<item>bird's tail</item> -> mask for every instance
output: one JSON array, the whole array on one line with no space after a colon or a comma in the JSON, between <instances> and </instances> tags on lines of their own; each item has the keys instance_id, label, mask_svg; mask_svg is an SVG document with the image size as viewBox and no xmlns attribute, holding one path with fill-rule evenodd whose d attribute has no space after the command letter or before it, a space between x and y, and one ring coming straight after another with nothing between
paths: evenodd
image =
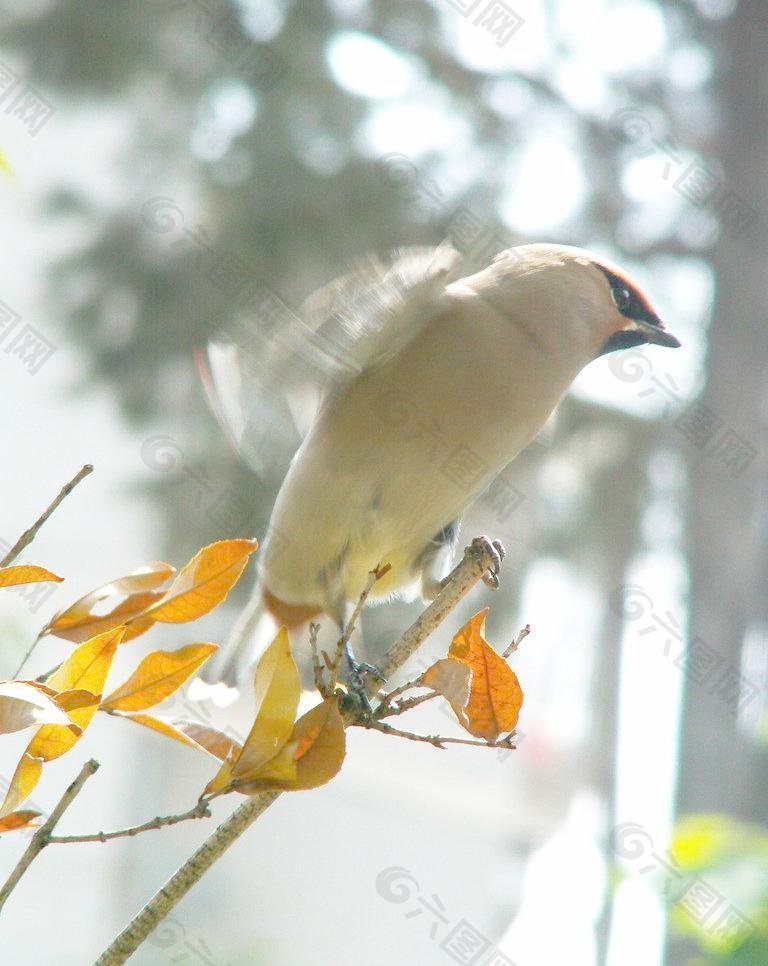
<instances>
[{"instance_id":1,"label":"bird's tail","mask_svg":"<svg viewBox=\"0 0 768 966\"><path fill-rule=\"evenodd\" d=\"M237 620L227 641L217 654L201 670L201 679L209 684L223 683L229 687L236 688L246 680L263 651L273 639L278 629L276 622L265 606L261 586L257 585L248 603Z\"/></svg>"}]
</instances>

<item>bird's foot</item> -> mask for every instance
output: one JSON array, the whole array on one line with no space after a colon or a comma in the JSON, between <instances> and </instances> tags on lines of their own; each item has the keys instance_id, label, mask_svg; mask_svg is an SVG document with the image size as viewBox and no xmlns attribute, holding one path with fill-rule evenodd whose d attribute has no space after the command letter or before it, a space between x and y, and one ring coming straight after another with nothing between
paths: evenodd
<instances>
[{"instance_id":1,"label":"bird's foot","mask_svg":"<svg viewBox=\"0 0 768 966\"><path fill-rule=\"evenodd\" d=\"M498 589L499 585L498 576L501 564L506 554L505 547L497 540L490 541L486 536L480 536L473 539L473 545L489 556L491 559L491 563L488 569L482 576L484 583L492 589Z\"/></svg>"},{"instance_id":2,"label":"bird's foot","mask_svg":"<svg viewBox=\"0 0 768 966\"><path fill-rule=\"evenodd\" d=\"M350 647L349 642L345 642L344 652L347 668L347 682L349 690L348 695L354 708L366 718L371 718L373 711L364 678L366 674L383 684L386 679L379 669L370 663L357 661L354 656Z\"/></svg>"}]
</instances>

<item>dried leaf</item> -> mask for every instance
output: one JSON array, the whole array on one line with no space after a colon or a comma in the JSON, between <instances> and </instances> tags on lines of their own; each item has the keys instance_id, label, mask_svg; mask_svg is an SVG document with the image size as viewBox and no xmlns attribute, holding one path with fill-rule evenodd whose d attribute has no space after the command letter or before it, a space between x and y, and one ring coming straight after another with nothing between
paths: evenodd
<instances>
[{"instance_id":1,"label":"dried leaf","mask_svg":"<svg viewBox=\"0 0 768 966\"><path fill-rule=\"evenodd\" d=\"M233 758L240 754L241 746L239 742L217 729L202 723L173 719L172 725L195 742L204 750L214 757L221 761Z\"/></svg>"},{"instance_id":2,"label":"dried leaf","mask_svg":"<svg viewBox=\"0 0 768 966\"><path fill-rule=\"evenodd\" d=\"M0 569L0 587L14 586L34 582L40 582L49 581L62 582L64 578L60 577L44 568L32 565L17 565Z\"/></svg>"},{"instance_id":3,"label":"dried leaf","mask_svg":"<svg viewBox=\"0 0 768 966\"><path fill-rule=\"evenodd\" d=\"M34 819L40 817L41 813L31 810L24 810L10 813L0 820L0 833L14 830L18 830L39 825Z\"/></svg>"},{"instance_id":4,"label":"dried leaf","mask_svg":"<svg viewBox=\"0 0 768 966\"><path fill-rule=\"evenodd\" d=\"M437 661L422 674L422 681L424 685L444 696L448 701L460 724L466 728L468 724L468 720L465 710L469 700L472 675L472 671L469 665L454 658L446 658Z\"/></svg>"},{"instance_id":5,"label":"dried leaf","mask_svg":"<svg viewBox=\"0 0 768 966\"><path fill-rule=\"evenodd\" d=\"M344 723L335 698L329 697L302 716L296 723L290 739L277 756L263 766L255 780L245 785L239 785L237 790L250 794L266 789L303 790L314 788L330 781L339 771L345 756L345 734Z\"/></svg>"},{"instance_id":6,"label":"dried leaf","mask_svg":"<svg viewBox=\"0 0 768 966\"><path fill-rule=\"evenodd\" d=\"M101 703L101 710L142 711L160 702L176 691L218 647L211 643L195 643L180 648L174 651L155 651L145 656L127 680Z\"/></svg>"},{"instance_id":7,"label":"dried leaf","mask_svg":"<svg viewBox=\"0 0 768 966\"><path fill-rule=\"evenodd\" d=\"M4 817L15 809L20 803L26 799L39 780L42 769L42 761L38 758L33 757L25 752L19 762L10 783L0 810L0 818Z\"/></svg>"},{"instance_id":8,"label":"dried leaf","mask_svg":"<svg viewBox=\"0 0 768 966\"><path fill-rule=\"evenodd\" d=\"M161 601L150 608L149 613L155 621L176 623L191 621L207 613L223 601L240 576L250 556L257 548L259 542L249 539L230 539L213 543L199 551L177 576Z\"/></svg>"},{"instance_id":9,"label":"dried leaf","mask_svg":"<svg viewBox=\"0 0 768 966\"><path fill-rule=\"evenodd\" d=\"M0 685L0 735L22 730L28 727L44 724L57 724L69 727L71 723L67 715L48 694L24 681L2 681Z\"/></svg>"},{"instance_id":10,"label":"dried leaf","mask_svg":"<svg viewBox=\"0 0 768 966\"><path fill-rule=\"evenodd\" d=\"M102 601L110 597L123 597L128 598L117 607L127 606L129 600L134 597L133 605L138 605L137 596L145 592L154 591L169 579L176 571L172 565L162 562L152 562L138 568L130 574L112 581L94 590L78 600L69 607L55 615L44 629L43 633L51 633L66 639L82 641L127 621L130 617L129 611L123 614L123 620L104 626L96 624L91 635L86 627L83 636L73 637L65 633L95 620L103 620L110 616L118 616L115 609L108 615L99 616L94 614L94 608ZM162 597L162 593L147 600L144 609ZM135 632L124 639L137 636Z\"/></svg>"},{"instance_id":11,"label":"dried leaf","mask_svg":"<svg viewBox=\"0 0 768 966\"><path fill-rule=\"evenodd\" d=\"M233 766L232 775L237 781L247 781L256 776L260 768L274 757L290 738L292 732L301 689L299 675L291 651L286 629L282 628L261 657L256 668L254 683L256 713L254 723Z\"/></svg>"},{"instance_id":12,"label":"dried leaf","mask_svg":"<svg viewBox=\"0 0 768 966\"><path fill-rule=\"evenodd\" d=\"M154 619L142 616L148 608L159 601L164 595L165 591L151 590L131 594L104 615L95 615L90 613L83 615L63 615L50 624L45 632L60 638L79 643L91 637L122 624L127 626L122 643L126 643L142 634L155 623Z\"/></svg>"},{"instance_id":13,"label":"dried leaf","mask_svg":"<svg viewBox=\"0 0 768 966\"><path fill-rule=\"evenodd\" d=\"M81 689L100 695L117 646L123 637L124 629L120 627L96 636L77 647L47 681L48 686L58 691ZM70 749L78 739L69 728L56 725L45 725L39 729L32 739L27 749L27 754L47 761L60 756ZM86 728L98 707L98 696L95 703L72 710L69 714L71 721L82 729Z\"/></svg>"},{"instance_id":14,"label":"dried leaf","mask_svg":"<svg viewBox=\"0 0 768 966\"><path fill-rule=\"evenodd\" d=\"M483 638L485 617L489 608L485 608L473 616L455 636L449 649L448 656L467 664L472 672L469 699L465 708L468 723L465 727L470 734L491 741L496 740L500 734L513 730L517 722L523 698L523 694L516 675L501 656L497 654Z\"/></svg>"}]
</instances>

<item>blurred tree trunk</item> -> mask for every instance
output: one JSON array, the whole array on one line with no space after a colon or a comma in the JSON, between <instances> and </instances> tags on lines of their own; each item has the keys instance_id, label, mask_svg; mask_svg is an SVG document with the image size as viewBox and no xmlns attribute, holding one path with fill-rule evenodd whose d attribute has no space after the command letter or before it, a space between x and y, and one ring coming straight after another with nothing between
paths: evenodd
<instances>
[{"instance_id":1,"label":"blurred tree trunk","mask_svg":"<svg viewBox=\"0 0 768 966\"><path fill-rule=\"evenodd\" d=\"M731 64L722 84L723 122L721 155L725 169L725 190L734 190L757 211L757 218L743 234L733 237L726 217L713 258L717 279L717 297L709 342L708 383L700 403L722 422L715 438L701 450L686 439L691 476L690 525L690 638L717 652L728 666L739 671L745 631L754 621L765 620L768 567L766 551L766 366L768 362L768 288L764 282L768 265L768 169L764 160L768 83L764 38L768 11L763 0L742 0L733 18L715 29L727 30ZM736 699L711 693L719 676L717 672L700 684L688 673L685 695L678 811L727 811L752 821L768 821L768 753L737 725ZM734 479L718 455L717 444L731 428L758 452L751 464ZM758 703L764 700L764 691L751 699Z\"/></svg>"}]
</instances>

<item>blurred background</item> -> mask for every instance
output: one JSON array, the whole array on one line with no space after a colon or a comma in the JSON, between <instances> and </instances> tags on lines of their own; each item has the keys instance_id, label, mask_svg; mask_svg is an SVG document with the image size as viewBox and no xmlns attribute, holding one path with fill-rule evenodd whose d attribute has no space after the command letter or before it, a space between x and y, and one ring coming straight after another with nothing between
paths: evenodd
<instances>
[{"instance_id":1,"label":"blurred background","mask_svg":"<svg viewBox=\"0 0 768 966\"><path fill-rule=\"evenodd\" d=\"M216 330L254 317L271 298L291 307L362 254L447 238L479 262L509 245L549 239L595 249L632 271L685 348L673 354L650 347L612 354L588 366L547 430L479 500L460 537L486 532L508 547L500 592L478 588L414 663L445 652L452 628L489 603L488 636L501 649L527 621L534 630L513 661L525 692L517 751L437 750L366 732L349 735L349 756L339 777L321 790L283 797L191 893L132 961L155 963L536 966L757 966L768 963L768 467L766 65L767 8L761 0L416 0L166 0L0 0L0 215L4 239L0 293L3 484L0 537L8 548L83 462L97 469L63 505L22 558L66 576L66 583L7 590L0 600L0 673L9 676L47 617L82 594L150 559L182 565L201 545L226 536L263 534L279 480L254 475L237 459L207 409L192 354ZM209 820L111 843L50 847L10 898L2 922L4 961L30 963L89 963L213 826ZM103 765L60 827L64 834L114 828L189 808L213 770L196 753L121 721L95 721L73 754L49 764L29 806L48 811L89 754ZM148 649L224 638L251 585L248 573L227 603L191 628L158 627L119 653L115 681ZM179 695L171 707L244 733L252 705L196 708ZM369 612L365 635L393 637L419 610L401 603ZM38 674L60 659L69 645L46 638L27 669ZM28 734L4 741L0 777L7 784ZM4 878L30 833L13 833L0 841ZM413 716L416 729L450 731L449 719L429 706Z\"/></svg>"}]
</instances>

